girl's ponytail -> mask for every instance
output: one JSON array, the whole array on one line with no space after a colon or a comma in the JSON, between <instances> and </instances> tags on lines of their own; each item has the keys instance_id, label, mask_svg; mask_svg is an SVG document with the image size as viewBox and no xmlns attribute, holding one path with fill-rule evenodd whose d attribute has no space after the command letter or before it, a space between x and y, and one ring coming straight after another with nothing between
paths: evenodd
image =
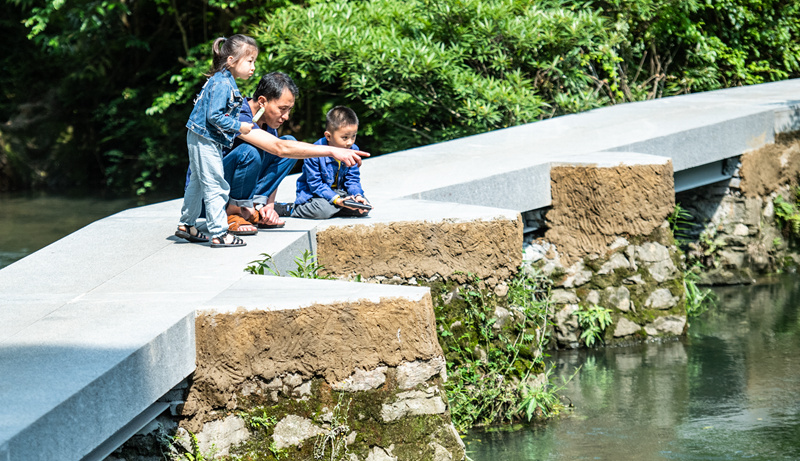
<instances>
[{"instance_id":1,"label":"girl's ponytail","mask_svg":"<svg viewBox=\"0 0 800 461\"><path fill-rule=\"evenodd\" d=\"M233 57L234 64L251 51L247 47L252 47L255 52L258 53L258 48L254 39L245 35L237 34L229 38L219 37L213 42L212 49L213 54L212 65L209 74L210 76L227 68L227 63L228 57Z\"/></svg>"}]
</instances>

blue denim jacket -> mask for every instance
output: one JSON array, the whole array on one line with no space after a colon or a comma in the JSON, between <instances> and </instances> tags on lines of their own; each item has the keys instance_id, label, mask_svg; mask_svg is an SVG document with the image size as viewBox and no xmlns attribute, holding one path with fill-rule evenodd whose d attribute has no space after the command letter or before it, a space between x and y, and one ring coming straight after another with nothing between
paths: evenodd
<instances>
[{"instance_id":1,"label":"blue denim jacket","mask_svg":"<svg viewBox=\"0 0 800 461\"><path fill-rule=\"evenodd\" d=\"M295 203L299 205L307 202L314 197L321 197L331 202L338 194L333 190L332 186L338 174L337 189L346 191L347 195L365 195L360 183L360 171L358 165L349 168L343 164L339 165L336 160L331 157L321 157L317 158L308 158L304 160L302 173L297 182L297 194ZM323 137L313 144L320 145L328 145L327 139ZM358 145L352 144L351 149L358 150Z\"/></svg>"},{"instance_id":2,"label":"blue denim jacket","mask_svg":"<svg viewBox=\"0 0 800 461\"><path fill-rule=\"evenodd\" d=\"M242 123L238 119L243 100L233 77L229 70L225 69L211 76L206 82L195 100L194 107L186 126L190 130L205 138L218 143L225 147L231 147Z\"/></svg>"}]
</instances>

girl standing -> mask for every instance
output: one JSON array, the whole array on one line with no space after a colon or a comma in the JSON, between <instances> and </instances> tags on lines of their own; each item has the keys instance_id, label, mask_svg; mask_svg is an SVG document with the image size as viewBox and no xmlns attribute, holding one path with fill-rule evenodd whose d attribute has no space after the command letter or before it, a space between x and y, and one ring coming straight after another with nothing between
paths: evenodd
<instances>
[{"instance_id":1,"label":"girl standing","mask_svg":"<svg viewBox=\"0 0 800 461\"><path fill-rule=\"evenodd\" d=\"M240 122L238 118L243 100L234 78L248 79L253 74L258 50L256 43L252 38L238 34L228 38L220 37L215 40L212 48L214 54L211 75L195 100L194 108L186 125L188 129L187 140L190 167L193 176L185 191L182 215L175 235L191 242L209 242L209 237L201 233L195 226L205 201L207 227L210 234L211 247L225 247L244 246L245 242L237 236L228 233L227 215L225 210L229 197L229 186L224 177L222 157L224 147L232 147L236 133L249 134L253 124Z\"/></svg>"}]
</instances>

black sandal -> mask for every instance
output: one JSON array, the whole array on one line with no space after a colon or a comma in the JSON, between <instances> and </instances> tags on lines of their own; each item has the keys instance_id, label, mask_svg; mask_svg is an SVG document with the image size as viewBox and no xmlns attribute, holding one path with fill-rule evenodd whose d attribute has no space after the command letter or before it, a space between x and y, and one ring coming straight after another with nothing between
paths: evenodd
<instances>
[{"instance_id":1,"label":"black sandal","mask_svg":"<svg viewBox=\"0 0 800 461\"><path fill-rule=\"evenodd\" d=\"M174 235L178 237L189 241L193 243L205 243L209 242L209 238L198 230L197 228L193 226L179 225ZM181 227L183 227L187 230L182 230ZM196 231L192 234L192 230Z\"/></svg>"},{"instance_id":2,"label":"black sandal","mask_svg":"<svg viewBox=\"0 0 800 461\"><path fill-rule=\"evenodd\" d=\"M212 238L210 246L213 248L232 247L246 246L246 243L242 239L235 235L234 235L227 232L213 239ZM226 238L230 235L232 239L230 242L226 242ZM214 243L215 239L219 241L219 243Z\"/></svg>"}]
</instances>

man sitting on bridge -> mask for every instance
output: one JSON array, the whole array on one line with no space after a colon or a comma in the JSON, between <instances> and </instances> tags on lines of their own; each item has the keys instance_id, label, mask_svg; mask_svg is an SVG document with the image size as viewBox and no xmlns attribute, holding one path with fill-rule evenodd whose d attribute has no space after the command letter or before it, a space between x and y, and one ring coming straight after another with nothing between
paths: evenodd
<instances>
[{"instance_id":1,"label":"man sitting on bridge","mask_svg":"<svg viewBox=\"0 0 800 461\"><path fill-rule=\"evenodd\" d=\"M367 152L324 145L315 145L297 141L291 136L278 137L277 129L288 119L298 93L297 86L287 74L280 72L272 72L262 77L252 97L246 99L239 116L240 121L254 124L253 129L246 135L237 136L233 149L223 155L224 177L230 186L230 199L227 207L229 227L232 233L251 234L256 232L254 224L261 228L283 227L284 223L273 209L278 185L287 176L298 159L318 157L332 157L348 166L361 165L361 157L369 156ZM187 176L188 183L191 172Z\"/></svg>"}]
</instances>

